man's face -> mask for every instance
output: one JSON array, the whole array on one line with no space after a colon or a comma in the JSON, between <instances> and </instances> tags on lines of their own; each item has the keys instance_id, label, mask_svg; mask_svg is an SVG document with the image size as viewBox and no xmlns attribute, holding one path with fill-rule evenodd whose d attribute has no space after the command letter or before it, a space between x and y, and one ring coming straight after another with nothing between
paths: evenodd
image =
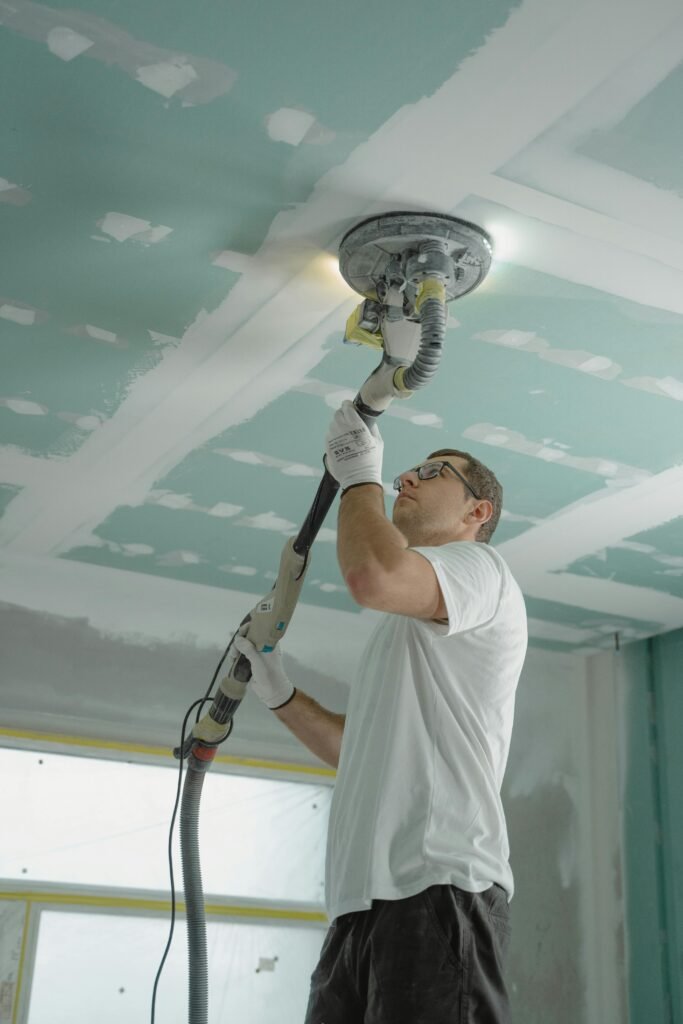
<instances>
[{"instance_id":1,"label":"man's face","mask_svg":"<svg viewBox=\"0 0 683 1024\"><path fill-rule=\"evenodd\" d=\"M471 508L478 504L464 485L448 468L444 467L439 476L421 481L415 469L400 473L402 489L395 500L392 512L392 521L404 534L410 543L444 543L443 537L455 539L466 529L464 521ZM446 460L459 472L467 477L467 461L457 456L449 455L423 460L420 465Z\"/></svg>"}]
</instances>

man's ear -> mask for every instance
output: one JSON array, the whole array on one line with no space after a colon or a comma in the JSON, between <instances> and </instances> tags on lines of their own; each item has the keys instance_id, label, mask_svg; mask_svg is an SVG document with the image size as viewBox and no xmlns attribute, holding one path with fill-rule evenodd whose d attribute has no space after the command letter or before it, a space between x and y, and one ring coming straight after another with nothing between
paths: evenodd
<instances>
[{"instance_id":1,"label":"man's ear","mask_svg":"<svg viewBox=\"0 0 683 1024\"><path fill-rule=\"evenodd\" d=\"M493 514L493 505L488 499L481 499L473 508L468 515L479 527L489 521Z\"/></svg>"}]
</instances>

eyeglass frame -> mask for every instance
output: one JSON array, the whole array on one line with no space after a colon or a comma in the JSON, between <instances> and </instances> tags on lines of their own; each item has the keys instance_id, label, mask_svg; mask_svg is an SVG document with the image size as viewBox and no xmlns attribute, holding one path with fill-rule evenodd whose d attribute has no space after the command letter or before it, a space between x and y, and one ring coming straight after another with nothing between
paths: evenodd
<instances>
[{"instance_id":1,"label":"eyeglass frame","mask_svg":"<svg viewBox=\"0 0 683 1024\"><path fill-rule=\"evenodd\" d=\"M403 472L417 472L418 478L422 480L436 478L432 477L425 478L420 476L420 471L427 466L440 465L440 469L436 476L440 476L444 467L448 467L470 492L476 500L483 500L473 489L465 477L446 460L429 460L428 462ZM400 475L393 480L393 488L400 494L403 488Z\"/></svg>"}]
</instances>

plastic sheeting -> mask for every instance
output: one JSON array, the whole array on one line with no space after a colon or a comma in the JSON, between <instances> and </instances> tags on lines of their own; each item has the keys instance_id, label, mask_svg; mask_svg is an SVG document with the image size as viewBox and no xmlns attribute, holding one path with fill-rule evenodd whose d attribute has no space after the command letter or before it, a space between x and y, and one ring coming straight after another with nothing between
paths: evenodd
<instances>
[{"instance_id":1,"label":"plastic sheeting","mask_svg":"<svg viewBox=\"0 0 683 1024\"><path fill-rule=\"evenodd\" d=\"M0 855L0 876L21 881L167 891L168 887L167 840L177 782L178 769L0 748L0 820L6 823ZM320 785L223 774L213 771L205 781L200 822L202 869L205 893L271 900L323 903L324 891L324 860L331 788ZM183 886L176 835L176 886Z\"/></svg>"},{"instance_id":2,"label":"plastic sheeting","mask_svg":"<svg viewBox=\"0 0 683 1024\"><path fill-rule=\"evenodd\" d=\"M94 913L70 913L42 911L27 1024L118 1024L122 1021L148 1021L153 980L166 939L168 922L153 918ZM209 959L209 1007L212 1024L280 1024L304 1020L311 975L316 963L325 933L323 928L274 924L209 922L206 928ZM181 922L162 975L157 998L157 1019L165 1024L186 1024L188 995L186 935Z\"/></svg>"}]
</instances>

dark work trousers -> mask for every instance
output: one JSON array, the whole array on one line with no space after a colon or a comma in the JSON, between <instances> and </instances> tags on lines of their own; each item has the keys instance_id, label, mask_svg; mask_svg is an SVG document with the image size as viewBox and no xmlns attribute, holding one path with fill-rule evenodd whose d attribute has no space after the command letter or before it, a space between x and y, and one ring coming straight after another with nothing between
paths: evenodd
<instances>
[{"instance_id":1,"label":"dark work trousers","mask_svg":"<svg viewBox=\"0 0 683 1024\"><path fill-rule=\"evenodd\" d=\"M412 897L398 900L374 900L371 909L342 915L333 922L325 938L318 965L311 976L311 989L305 1024L510 1024L510 1013L503 969L510 933L507 893L497 884L480 893L472 893L451 885L435 885Z\"/></svg>"}]
</instances>

